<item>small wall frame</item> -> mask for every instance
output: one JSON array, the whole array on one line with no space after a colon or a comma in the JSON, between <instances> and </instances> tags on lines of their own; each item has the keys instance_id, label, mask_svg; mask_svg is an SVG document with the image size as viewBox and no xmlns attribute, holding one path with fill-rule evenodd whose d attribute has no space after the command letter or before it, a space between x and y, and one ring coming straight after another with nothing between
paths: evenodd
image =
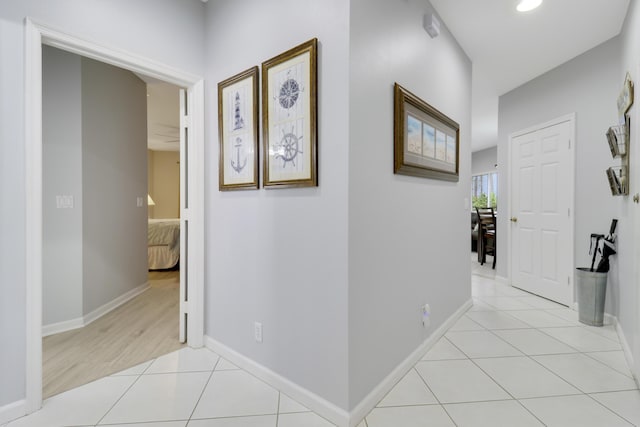
<instances>
[{"instance_id":1,"label":"small wall frame","mask_svg":"<svg viewBox=\"0 0 640 427\"><path fill-rule=\"evenodd\" d=\"M258 67L256 66L218 83L218 117L219 139L219 191L259 189L258 166L259 157L258 142Z\"/></svg>"},{"instance_id":2,"label":"small wall frame","mask_svg":"<svg viewBox=\"0 0 640 427\"><path fill-rule=\"evenodd\" d=\"M399 174L457 182L459 178L459 124L399 85L395 82L394 89L394 173Z\"/></svg>"}]
</instances>

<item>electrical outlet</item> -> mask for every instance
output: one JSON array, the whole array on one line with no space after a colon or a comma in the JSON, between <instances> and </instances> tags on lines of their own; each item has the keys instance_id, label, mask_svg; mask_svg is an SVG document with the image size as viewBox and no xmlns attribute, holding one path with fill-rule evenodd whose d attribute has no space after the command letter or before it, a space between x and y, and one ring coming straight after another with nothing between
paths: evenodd
<instances>
[{"instance_id":1,"label":"electrical outlet","mask_svg":"<svg viewBox=\"0 0 640 427\"><path fill-rule=\"evenodd\" d=\"M254 338L256 342L261 343L263 342L263 327L262 323L258 322L254 322Z\"/></svg>"},{"instance_id":2,"label":"electrical outlet","mask_svg":"<svg viewBox=\"0 0 640 427\"><path fill-rule=\"evenodd\" d=\"M428 328L430 325L430 318L431 314L430 305L426 304L422 306L422 323L424 328Z\"/></svg>"}]
</instances>

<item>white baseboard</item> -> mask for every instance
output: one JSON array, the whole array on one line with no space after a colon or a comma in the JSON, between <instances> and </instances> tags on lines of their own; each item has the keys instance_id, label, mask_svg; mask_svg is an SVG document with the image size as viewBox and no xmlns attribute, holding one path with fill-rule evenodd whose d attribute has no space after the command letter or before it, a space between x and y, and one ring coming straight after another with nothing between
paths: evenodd
<instances>
[{"instance_id":1,"label":"white baseboard","mask_svg":"<svg viewBox=\"0 0 640 427\"><path fill-rule=\"evenodd\" d=\"M60 333L80 328L84 326L84 321L82 317L79 317L74 319L69 320L46 325L43 325L42 332L43 337Z\"/></svg>"},{"instance_id":2,"label":"white baseboard","mask_svg":"<svg viewBox=\"0 0 640 427\"><path fill-rule=\"evenodd\" d=\"M471 299L466 302L455 312L436 330L413 352L402 362L385 378L351 411L349 427L355 427L365 418L386 395L433 346L447 331L468 309L472 307L473 303Z\"/></svg>"},{"instance_id":3,"label":"white baseboard","mask_svg":"<svg viewBox=\"0 0 640 427\"><path fill-rule=\"evenodd\" d=\"M4 425L4 424L16 419L22 417L26 415L26 400L19 400L21 401L14 402L4 406L0 407L0 425Z\"/></svg>"},{"instance_id":4,"label":"white baseboard","mask_svg":"<svg viewBox=\"0 0 640 427\"><path fill-rule=\"evenodd\" d=\"M42 326L43 337L68 331L86 326L134 298L144 292L149 288L149 283L145 281L145 283L131 290L87 314L82 317L75 318L70 320Z\"/></svg>"},{"instance_id":5,"label":"white baseboard","mask_svg":"<svg viewBox=\"0 0 640 427\"><path fill-rule=\"evenodd\" d=\"M348 427L349 423L349 413L314 393L294 383L288 379L274 372L268 368L241 354L210 337L205 335L205 347L211 350L275 388L281 391L308 408L340 427Z\"/></svg>"},{"instance_id":6,"label":"white baseboard","mask_svg":"<svg viewBox=\"0 0 640 427\"><path fill-rule=\"evenodd\" d=\"M436 330L414 351L402 362L365 397L350 413L308 390L298 385L210 337L205 335L205 347L259 378L330 421L340 427L356 427L364 418L405 375L467 310L472 307L472 300L468 300Z\"/></svg>"},{"instance_id":7,"label":"white baseboard","mask_svg":"<svg viewBox=\"0 0 640 427\"><path fill-rule=\"evenodd\" d=\"M635 368L635 363L634 359L633 354L627 340L625 333L616 316L604 312L604 325L614 325L619 338L622 349L627 363L631 371L635 381L638 387L640 388L640 378L636 374L634 370ZM578 311L579 307L576 301L573 305L574 310Z\"/></svg>"},{"instance_id":8,"label":"white baseboard","mask_svg":"<svg viewBox=\"0 0 640 427\"><path fill-rule=\"evenodd\" d=\"M145 291L149 288L149 283L145 281L145 283L131 290L87 314L83 316L84 322L84 326L89 324L117 308L132 299L139 295Z\"/></svg>"}]
</instances>

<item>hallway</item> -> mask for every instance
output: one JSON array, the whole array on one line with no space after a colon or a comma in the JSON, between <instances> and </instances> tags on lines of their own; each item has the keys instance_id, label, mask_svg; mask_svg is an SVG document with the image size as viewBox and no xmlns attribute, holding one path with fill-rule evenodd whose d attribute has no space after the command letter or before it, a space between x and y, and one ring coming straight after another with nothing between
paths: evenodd
<instances>
[{"instance_id":1,"label":"hallway","mask_svg":"<svg viewBox=\"0 0 640 427\"><path fill-rule=\"evenodd\" d=\"M607 427L640 425L640 393L626 364L618 336L613 325L596 328L579 324L575 311L475 274L472 278L474 305L372 411L358 427L509 426ZM332 425L286 396L206 349L195 350L186 348L47 400L42 411L8 424L9 427L99 426L106 425L160 427L323 427Z\"/></svg>"}]
</instances>

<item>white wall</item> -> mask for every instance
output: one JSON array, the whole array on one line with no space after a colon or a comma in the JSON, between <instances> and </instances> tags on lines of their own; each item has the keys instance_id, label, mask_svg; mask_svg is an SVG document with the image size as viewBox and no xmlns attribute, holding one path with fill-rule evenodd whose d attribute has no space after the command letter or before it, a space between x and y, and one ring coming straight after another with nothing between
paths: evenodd
<instances>
[{"instance_id":1,"label":"white wall","mask_svg":"<svg viewBox=\"0 0 640 427\"><path fill-rule=\"evenodd\" d=\"M87 314L131 290L147 282L147 214L145 202L138 208L137 198L147 199L147 163L146 84L131 72L86 58L82 58L82 120L83 226L83 312Z\"/></svg>"},{"instance_id":2,"label":"white wall","mask_svg":"<svg viewBox=\"0 0 640 427\"><path fill-rule=\"evenodd\" d=\"M46 46L43 50L43 324L47 325L82 317L82 145L81 60L79 56ZM57 209L56 204L56 196L73 196L73 208Z\"/></svg>"},{"instance_id":3,"label":"white wall","mask_svg":"<svg viewBox=\"0 0 640 427\"><path fill-rule=\"evenodd\" d=\"M347 231L349 91L348 85L349 47L349 4L343 0L244 0L218 0L207 4L207 77L210 90L206 100L207 117L217 118L217 83L262 62L314 37L318 37L319 188L277 189L223 193L218 191L218 166L217 119L208 120L206 151L206 227L206 334L342 408L347 408ZM264 342L260 345L253 340L253 321L263 322Z\"/></svg>"},{"instance_id":4,"label":"white wall","mask_svg":"<svg viewBox=\"0 0 640 427\"><path fill-rule=\"evenodd\" d=\"M136 53L193 74L202 75L204 60L204 4L198 0L138 0L134 2L123 0L64 0L53 2L46 0L4 1L0 10L0 94L0 169L0 270L4 276L0 284L0 340L2 346L0 358L0 407L25 397L25 211L24 72L24 19L28 16L69 33L103 44Z\"/></svg>"},{"instance_id":5,"label":"white wall","mask_svg":"<svg viewBox=\"0 0 640 427\"><path fill-rule=\"evenodd\" d=\"M618 314L618 318L633 355L634 363L633 369L636 379L640 379L640 291L638 287L640 280L640 265L637 261L640 257L640 222L638 205L633 203L630 197L620 200L621 216L626 216L633 225L634 232L621 237L620 253L619 257L621 261L631 265L626 275L620 277L620 300ZM640 109L638 105L640 97L638 82L640 81L640 7L637 1L630 1L628 13L621 35L621 49L622 57L620 71L616 82L620 91L626 71L630 73L635 85L635 103L630 112L632 126L631 141L631 177L632 181L630 191L632 195L640 192L640 130Z\"/></svg>"},{"instance_id":6,"label":"white wall","mask_svg":"<svg viewBox=\"0 0 640 427\"><path fill-rule=\"evenodd\" d=\"M422 27L422 16L433 10L428 0L353 0L351 4L349 199L349 407L353 408L384 378L470 297L469 228L469 206L463 202L469 199L470 163L471 63L442 22L440 37L432 40ZM456 121L460 124L460 180L456 183L393 174L393 82L397 82ZM420 306L428 302L432 309L432 329L423 330Z\"/></svg>"},{"instance_id":7,"label":"white wall","mask_svg":"<svg viewBox=\"0 0 640 427\"><path fill-rule=\"evenodd\" d=\"M477 151L472 153L471 164L471 174L473 175L486 174L484 173L494 172L497 170L495 166L497 163L497 146Z\"/></svg>"},{"instance_id":8,"label":"white wall","mask_svg":"<svg viewBox=\"0 0 640 427\"><path fill-rule=\"evenodd\" d=\"M606 312L618 315L622 294L620 277L629 277L631 251L626 249L630 228L629 220L620 212L619 205L622 199L611 197L604 170L620 161L612 159L604 134L609 127L617 122L616 100L622 85L620 74L620 38L614 38L499 98L499 132L498 161L500 176L499 186L503 201L509 194L509 179L507 174L509 134L570 113L576 112L575 173L575 252L576 266L590 266L589 245L591 233L607 233L612 218L618 218L620 255L612 258L612 265L607 292ZM507 277L506 251L498 251L497 275ZM498 234L507 237L507 220L509 215L501 215L498 219Z\"/></svg>"}]
</instances>

